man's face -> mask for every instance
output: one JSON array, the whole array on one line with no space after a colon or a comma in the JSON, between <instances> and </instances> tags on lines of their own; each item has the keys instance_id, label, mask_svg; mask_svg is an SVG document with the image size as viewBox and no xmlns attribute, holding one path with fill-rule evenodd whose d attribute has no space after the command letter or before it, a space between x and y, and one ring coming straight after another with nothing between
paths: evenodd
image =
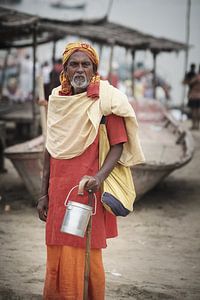
<instances>
[{"instance_id":1,"label":"man's face","mask_svg":"<svg viewBox=\"0 0 200 300\"><path fill-rule=\"evenodd\" d=\"M87 87L89 84L91 79L94 74L94 68L93 64L91 60L87 55L86 53L80 51L76 51L78 52L73 53L69 59L64 70L65 74L67 75L72 86L75 94L80 93L86 91Z\"/></svg>"}]
</instances>

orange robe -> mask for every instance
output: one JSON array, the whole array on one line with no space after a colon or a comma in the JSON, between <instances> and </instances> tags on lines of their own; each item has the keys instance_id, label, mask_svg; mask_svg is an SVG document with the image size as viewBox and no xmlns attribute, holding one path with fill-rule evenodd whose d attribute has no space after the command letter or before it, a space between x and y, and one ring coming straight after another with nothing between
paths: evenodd
<instances>
[{"instance_id":1,"label":"orange robe","mask_svg":"<svg viewBox=\"0 0 200 300\"><path fill-rule=\"evenodd\" d=\"M45 300L83 300L84 278L85 250L85 249L66 246L47 246L47 274L45 282L44 291L43 295ZM90 253L90 271L88 291L89 293L89 300L103 300L105 292L105 278L102 259L102 249L92 249Z\"/></svg>"},{"instance_id":2,"label":"orange robe","mask_svg":"<svg viewBox=\"0 0 200 300\"><path fill-rule=\"evenodd\" d=\"M98 149L98 135L93 144L80 156L65 160L51 158L50 165L49 196L49 204L46 228L47 260L46 280L44 290L44 300L73 300L82 300L83 296L85 251L86 237L83 238L60 232L61 227L66 208L64 204L67 195L73 186L77 185L84 175L94 176L98 171L99 166ZM117 236L117 230L116 217L105 210L101 202L101 194L97 191L97 209L96 213L92 218L91 245L90 273L89 286L89 294L91 300L103 300L105 291L105 277L102 260L102 248L106 247L106 239ZM114 115L106 116L106 124L109 141L111 145L126 142L127 140L126 130L124 125L123 118ZM78 196L75 189L69 199L69 200L87 204L88 200L87 192L84 196Z\"/></svg>"}]
</instances>

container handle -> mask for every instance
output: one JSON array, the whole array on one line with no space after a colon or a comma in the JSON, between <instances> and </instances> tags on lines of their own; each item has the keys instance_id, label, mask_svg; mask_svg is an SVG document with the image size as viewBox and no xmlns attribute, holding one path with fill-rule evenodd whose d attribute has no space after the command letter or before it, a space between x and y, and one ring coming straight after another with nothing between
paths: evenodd
<instances>
[{"instance_id":1,"label":"container handle","mask_svg":"<svg viewBox=\"0 0 200 300\"><path fill-rule=\"evenodd\" d=\"M67 202L72 191L77 187L78 187L78 185L74 185L76 186L72 187L68 194L64 203L65 206L67 206Z\"/></svg>"},{"instance_id":2,"label":"container handle","mask_svg":"<svg viewBox=\"0 0 200 300\"><path fill-rule=\"evenodd\" d=\"M75 188L79 187L79 185L74 185L76 186L72 187L68 194L64 203L65 206L67 206L67 204L69 197L71 193ZM95 215L96 214L97 202L97 198L95 193L93 193L95 202L94 208L94 212L92 212L92 215Z\"/></svg>"}]
</instances>

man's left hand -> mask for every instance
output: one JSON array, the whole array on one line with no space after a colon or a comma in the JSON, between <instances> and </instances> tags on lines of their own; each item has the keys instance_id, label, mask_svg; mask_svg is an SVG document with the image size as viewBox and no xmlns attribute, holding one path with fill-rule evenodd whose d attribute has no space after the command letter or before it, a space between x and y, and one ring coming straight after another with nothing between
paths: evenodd
<instances>
[{"instance_id":1,"label":"man's left hand","mask_svg":"<svg viewBox=\"0 0 200 300\"><path fill-rule=\"evenodd\" d=\"M85 180L83 179L87 180L86 184L85 184L84 188L86 191L90 191L95 192L100 188L101 184L100 179L96 176L89 176L85 175L81 180Z\"/></svg>"}]
</instances>

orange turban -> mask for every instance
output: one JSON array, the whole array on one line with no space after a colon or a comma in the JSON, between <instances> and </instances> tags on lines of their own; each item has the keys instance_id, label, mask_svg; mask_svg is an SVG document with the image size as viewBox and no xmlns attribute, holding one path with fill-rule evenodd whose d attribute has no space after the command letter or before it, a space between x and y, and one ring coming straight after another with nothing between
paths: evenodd
<instances>
[{"instance_id":1,"label":"orange turban","mask_svg":"<svg viewBox=\"0 0 200 300\"><path fill-rule=\"evenodd\" d=\"M65 65L65 64L73 53L77 51L81 51L86 53L95 65L98 67L99 62L99 58L97 53L96 51L90 44L78 42L74 42L76 43L70 43L67 45L63 54L63 65Z\"/></svg>"},{"instance_id":2,"label":"orange turban","mask_svg":"<svg viewBox=\"0 0 200 300\"><path fill-rule=\"evenodd\" d=\"M63 53L63 68L71 56L71 55L77 51L81 51L87 54L88 56L96 67L98 67L99 63L99 59L98 55L96 51L90 44L80 42L76 42L74 43L69 43L66 47ZM97 72L91 79L90 83L87 89L87 96L93 98L97 98L99 95L99 89L100 77ZM71 95L72 93L72 88L70 83L63 70L60 75L61 88L60 95Z\"/></svg>"}]
</instances>

